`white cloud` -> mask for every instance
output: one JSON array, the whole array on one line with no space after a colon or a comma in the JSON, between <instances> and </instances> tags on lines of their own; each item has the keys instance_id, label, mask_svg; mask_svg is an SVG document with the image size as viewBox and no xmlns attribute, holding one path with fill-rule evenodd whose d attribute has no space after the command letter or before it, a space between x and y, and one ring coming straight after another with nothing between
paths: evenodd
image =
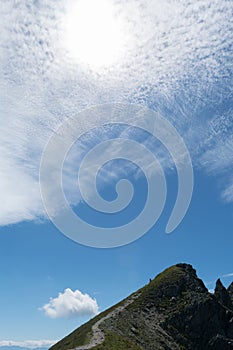
<instances>
[{"instance_id":1,"label":"white cloud","mask_svg":"<svg viewBox=\"0 0 233 350\"><path fill-rule=\"evenodd\" d=\"M156 109L173 123L184 138L190 150L194 164L229 181L229 186L223 191L222 198L227 201L233 201L233 187L229 177L229 169L232 164L232 115L229 105L223 104L232 98L232 62L231 58L232 18L232 7L230 2L217 0L180 1L158 0L135 0L115 2L116 12L121 15L125 26L124 33L130 32L131 39L122 61L110 68L95 72L71 62L64 48L61 23L66 11L67 1L54 2L22 0L15 6L13 1L5 1L1 2L0 81L0 179L1 200L0 205L0 226L27 220L34 220L44 215L38 184L39 163L43 149L50 135L66 117L77 115L78 111L97 104L112 102L133 102L143 104ZM97 115L96 120L80 119L80 125L89 125L92 121L97 127L101 122L101 116Z\"/></svg>"},{"instance_id":2,"label":"white cloud","mask_svg":"<svg viewBox=\"0 0 233 350\"><path fill-rule=\"evenodd\" d=\"M19 341L7 340L4 340L0 341L0 347L7 347L5 346L13 347L11 346L25 347L31 349L46 347L50 347L58 341L56 340L33 340Z\"/></svg>"},{"instance_id":3,"label":"white cloud","mask_svg":"<svg viewBox=\"0 0 233 350\"><path fill-rule=\"evenodd\" d=\"M63 293L59 293L58 297L54 298L50 298L50 301L41 308L39 309L44 311L46 316L54 319L57 318L68 318L73 317L92 316L98 314L98 305L96 300L92 298L87 294L84 294L78 290L72 291L69 287Z\"/></svg>"},{"instance_id":4,"label":"white cloud","mask_svg":"<svg viewBox=\"0 0 233 350\"><path fill-rule=\"evenodd\" d=\"M232 180L228 182L228 185L222 193L222 198L227 202L233 202L233 180L231 179Z\"/></svg>"},{"instance_id":5,"label":"white cloud","mask_svg":"<svg viewBox=\"0 0 233 350\"><path fill-rule=\"evenodd\" d=\"M220 277L224 278L233 277L233 273L227 273L229 274L225 274Z\"/></svg>"}]
</instances>

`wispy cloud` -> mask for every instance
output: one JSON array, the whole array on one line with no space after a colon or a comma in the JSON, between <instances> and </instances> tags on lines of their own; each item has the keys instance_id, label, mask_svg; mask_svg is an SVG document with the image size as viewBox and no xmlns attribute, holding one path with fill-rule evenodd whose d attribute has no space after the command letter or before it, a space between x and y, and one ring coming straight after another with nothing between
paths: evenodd
<instances>
[{"instance_id":1,"label":"wispy cloud","mask_svg":"<svg viewBox=\"0 0 233 350\"><path fill-rule=\"evenodd\" d=\"M227 202L233 202L233 179L229 179L228 184L225 188L223 192L222 193L222 198Z\"/></svg>"},{"instance_id":2,"label":"wispy cloud","mask_svg":"<svg viewBox=\"0 0 233 350\"><path fill-rule=\"evenodd\" d=\"M0 347L13 347L11 346L23 347L31 349L46 347L50 347L58 341L56 340L33 340L19 341L7 340L4 340L0 341Z\"/></svg>"},{"instance_id":3,"label":"wispy cloud","mask_svg":"<svg viewBox=\"0 0 233 350\"><path fill-rule=\"evenodd\" d=\"M113 67L104 69L100 72L93 72L84 66L80 66L70 61L62 39L62 19L70 2L62 1L57 4L50 2L36 2L25 0L16 4L5 0L1 7L2 14L1 19L0 64L2 68L0 75L0 124L0 187L1 193L0 216L0 226L27 220L34 220L44 215L38 184L38 176L40 160L43 149L50 136L65 118L75 116L79 111L97 104L113 102L132 102L142 104L157 110L176 126L179 133L183 136L192 156L193 163L211 174L218 174L228 185L222 188L222 198L228 202L233 202L233 188L231 174L233 158L232 119L232 61L231 57L232 31L232 7L230 2L217 0L181 1L142 1L138 0L118 1L114 6L125 24L125 33L130 32L131 40L123 60ZM101 114L93 120L79 118L80 127L94 124L98 126L101 122ZM169 161L162 153L163 164Z\"/></svg>"},{"instance_id":4,"label":"wispy cloud","mask_svg":"<svg viewBox=\"0 0 233 350\"><path fill-rule=\"evenodd\" d=\"M233 277L233 272L230 273L224 274L223 274L218 277L219 278L225 280L223 279L228 279L232 277ZM214 285L216 283L217 277L216 280L211 281L207 282L206 283L207 286ZM209 289L212 291L214 291L214 287L213 289Z\"/></svg>"},{"instance_id":5,"label":"wispy cloud","mask_svg":"<svg viewBox=\"0 0 233 350\"><path fill-rule=\"evenodd\" d=\"M233 272L231 273L225 274L220 277L223 278L233 277Z\"/></svg>"},{"instance_id":6,"label":"wispy cloud","mask_svg":"<svg viewBox=\"0 0 233 350\"><path fill-rule=\"evenodd\" d=\"M69 287L63 292L65 293L61 293L55 298L50 298L50 302L46 304L39 309L44 311L46 316L54 319L57 318L68 318L73 317L92 316L98 314L98 305L96 300L92 298L87 294L84 294L78 290L72 291Z\"/></svg>"}]
</instances>

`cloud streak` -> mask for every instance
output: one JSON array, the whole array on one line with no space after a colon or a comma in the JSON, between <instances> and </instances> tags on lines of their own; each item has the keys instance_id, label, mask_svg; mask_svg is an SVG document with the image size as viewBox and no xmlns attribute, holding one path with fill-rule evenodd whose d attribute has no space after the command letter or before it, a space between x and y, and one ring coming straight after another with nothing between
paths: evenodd
<instances>
[{"instance_id":1,"label":"cloud streak","mask_svg":"<svg viewBox=\"0 0 233 350\"><path fill-rule=\"evenodd\" d=\"M231 277L233 277L233 272L225 274L223 274L217 278L223 279L227 279ZM207 287L209 285L211 285L215 284L217 279L212 281L206 282ZM212 291L214 291L214 287L213 289L209 289Z\"/></svg>"},{"instance_id":2,"label":"cloud streak","mask_svg":"<svg viewBox=\"0 0 233 350\"><path fill-rule=\"evenodd\" d=\"M225 274L220 277L224 278L233 277L233 272L231 273Z\"/></svg>"}]
</instances>

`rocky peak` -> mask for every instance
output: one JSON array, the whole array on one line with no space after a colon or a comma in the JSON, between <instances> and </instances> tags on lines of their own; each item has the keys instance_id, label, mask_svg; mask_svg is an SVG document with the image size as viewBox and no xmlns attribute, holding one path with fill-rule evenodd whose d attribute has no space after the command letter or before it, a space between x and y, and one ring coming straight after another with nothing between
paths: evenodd
<instances>
[{"instance_id":1,"label":"rocky peak","mask_svg":"<svg viewBox=\"0 0 233 350\"><path fill-rule=\"evenodd\" d=\"M219 302L223 305L228 308L231 308L231 299L228 291L223 285L220 279L218 279L216 283L216 285L214 293L215 296L218 301Z\"/></svg>"},{"instance_id":2,"label":"rocky peak","mask_svg":"<svg viewBox=\"0 0 233 350\"><path fill-rule=\"evenodd\" d=\"M182 263L181 263L174 265L178 268L183 272L183 278L185 282L186 288L188 289L206 292L207 290L203 282L200 278L198 278L196 271L192 266L193 265Z\"/></svg>"},{"instance_id":3,"label":"rocky peak","mask_svg":"<svg viewBox=\"0 0 233 350\"><path fill-rule=\"evenodd\" d=\"M145 290L146 294L149 291L154 293L156 297L175 297L180 295L185 292L191 291L204 292L208 292L202 280L197 277L196 271L190 264L181 263L170 267L165 270L149 283L148 287Z\"/></svg>"},{"instance_id":4,"label":"rocky peak","mask_svg":"<svg viewBox=\"0 0 233 350\"><path fill-rule=\"evenodd\" d=\"M82 326L51 348L55 350L82 349L96 349L111 350L118 349L127 350L131 349L154 350L191 350L233 350L233 312L230 305L230 298L233 294L233 283L226 289L219 279L216 284L215 295L209 293L203 282L199 279L194 268L188 264L181 263L170 267L165 270L143 287L124 300ZM90 333L94 340L99 326L104 335L101 345L90 347ZM82 346L86 342L88 345L77 348L78 344Z\"/></svg>"},{"instance_id":5,"label":"rocky peak","mask_svg":"<svg viewBox=\"0 0 233 350\"><path fill-rule=\"evenodd\" d=\"M229 286L227 290L228 293L232 303L233 305L233 281Z\"/></svg>"}]
</instances>

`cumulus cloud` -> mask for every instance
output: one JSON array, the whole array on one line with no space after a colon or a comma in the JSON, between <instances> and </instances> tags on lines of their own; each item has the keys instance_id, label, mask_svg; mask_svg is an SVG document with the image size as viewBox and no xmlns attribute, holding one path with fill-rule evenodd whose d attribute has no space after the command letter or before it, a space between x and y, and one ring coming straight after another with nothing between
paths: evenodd
<instances>
[{"instance_id":1,"label":"cumulus cloud","mask_svg":"<svg viewBox=\"0 0 233 350\"><path fill-rule=\"evenodd\" d=\"M68 287L63 293L59 293L57 298L50 298L49 303L45 304L40 310L44 311L45 315L53 319L58 318L66 318L88 316L92 316L98 314L98 305L96 300L92 298L87 294L84 294L78 290L73 291Z\"/></svg>"},{"instance_id":2,"label":"cumulus cloud","mask_svg":"<svg viewBox=\"0 0 233 350\"><path fill-rule=\"evenodd\" d=\"M10 347L14 346L23 347L30 349L40 348L45 347L50 347L58 341L56 340L35 340L17 341L7 340L3 340L1 341L0 342L0 347Z\"/></svg>"},{"instance_id":3,"label":"cumulus cloud","mask_svg":"<svg viewBox=\"0 0 233 350\"><path fill-rule=\"evenodd\" d=\"M98 104L116 102L130 102L145 105L158 111L173 124L184 139L190 151L194 164L212 174L216 174L230 184L223 190L222 199L233 202L233 188L229 173L233 160L232 145L232 110L230 102L232 98L232 61L231 56L232 34L232 4L228 1L213 0L183 1L157 0L134 0L113 2L116 14L124 24L124 31L127 42L124 58L112 67L104 67L99 72L70 60L64 41L62 22L67 14L72 0L56 2L24 0L16 3L9 0L1 3L0 76L0 185L1 192L0 215L0 226L27 220L35 220L45 215L41 201L38 182L40 161L43 150L50 136L67 117L75 116L83 109ZM89 118L79 118L80 127L90 125ZM97 127L101 122L101 115L97 115L94 122ZM162 155L163 161L167 163L167 158ZM67 181L69 187L69 175Z\"/></svg>"}]
</instances>

